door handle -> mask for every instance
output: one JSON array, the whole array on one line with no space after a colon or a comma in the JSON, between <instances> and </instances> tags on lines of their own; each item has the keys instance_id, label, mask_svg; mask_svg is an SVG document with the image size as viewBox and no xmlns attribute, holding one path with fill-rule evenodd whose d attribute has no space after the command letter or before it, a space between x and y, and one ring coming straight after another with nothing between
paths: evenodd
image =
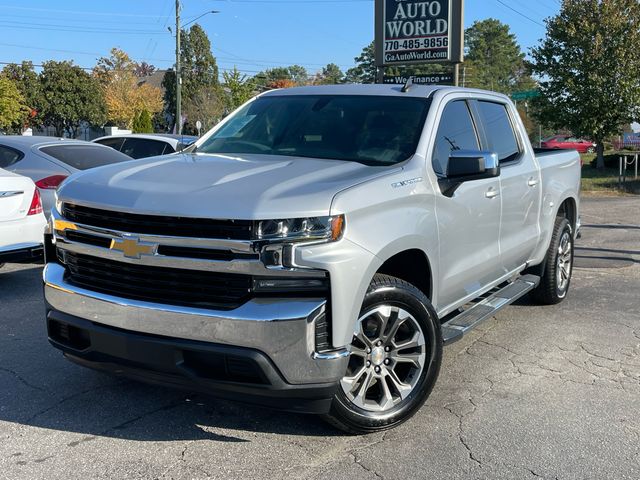
<instances>
[{"instance_id":1,"label":"door handle","mask_svg":"<svg viewBox=\"0 0 640 480\"><path fill-rule=\"evenodd\" d=\"M528 180L528 186L530 187L534 187L538 185L539 184L539 180L535 179L533 177Z\"/></svg>"},{"instance_id":2,"label":"door handle","mask_svg":"<svg viewBox=\"0 0 640 480\"><path fill-rule=\"evenodd\" d=\"M495 188L491 187L485 194L485 197L489 199L493 199L499 196L501 194Z\"/></svg>"}]
</instances>

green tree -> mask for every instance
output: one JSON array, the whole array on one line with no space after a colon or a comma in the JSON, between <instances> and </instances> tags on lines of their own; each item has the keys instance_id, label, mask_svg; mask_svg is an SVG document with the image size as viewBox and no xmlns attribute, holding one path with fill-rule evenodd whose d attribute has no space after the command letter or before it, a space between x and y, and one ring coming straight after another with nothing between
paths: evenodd
<instances>
[{"instance_id":1,"label":"green tree","mask_svg":"<svg viewBox=\"0 0 640 480\"><path fill-rule=\"evenodd\" d=\"M108 120L122 128L132 128L132 124L136 116L143 110L155 113L163 109L162 90L143 81L137 76L139 64L131 59L127 53L117 48L113 48L109 57L100 58L92 73L98 79L103 89L105 102L107 107L107 116Z\"/></svg>"},{"instance_id":2,"label":"green tree","mask_svg":"<svg viewBox=\"0 0 640 480\"><path fill-rule=\"evenodd\" d=\"M106 108L101 87L96 79L79 67L68 61L48 61L43 64L43 69L39 77L43 94L42 116L44 124L55 127L57 136L62 136L66 132L73 138L77 137L78 129L83 122L93 125L102 125L106 120Z\"/></svg>"},{"instance_id":3,"label":"green tree","mask_svg":"<svg viewBox=\"0 0 640 480\"><path fill-rule=\"evenodd\" d=\"M148 110L144 109L135 115L133 120L132 129L133 133L153 133L154 129L153 128L152 119L150 114Z\"/></svg>"},{"instance_id":4,"label":"green tree","mask_svg":"<svg viewBox=\"0 0 640 480\"><path fill-rule=\"evenodd\" d=\"M567 127L576 135L589 137L597 143L597 168L604 168L604 140L619 131L619 126L639 118L640 112L640 20L640 3L636 0L564 0L559 14L547 21L547 35L540 45L532 50L533 72L541 78L540 84L541 96L535 103L538 116L543 122L556 128Z\"/></svg>"},{"instance_id":5,"label":"green tree","mask_svg":"<svg viewBox=\"0 0 640 480\"><path fill-rule=\"evenodd\" d=\"M374 42L372 42L364 48L359 56L354 59L356 66L346 71L345 80L348 83L375 83L376 80L377 68L375 64L375 49Z\"/></svg>"},{"instance_id":6,"label":"green tree","mask_svg":"<svg viewBox=\"0 0 640 480\"><path fill-rule=\"evenodd\" d=\"M317 75L316 84L338 84L342 83L344 79L344 75L339 66L333 63L331 63L321 69L323 70Z\"/></svg>"},{"instance_id":7,"label":"green tree","mask_svg":"<svg viewBox=\"0 0 640 480\"><path fill-rule=\"evenodd\" d=\"M253 77L255 85L260 89L286 88L296 86L301 86L309 83L309 76L307 70L303 67L299 65L293 65L286 67L277 67L260 72Z\"/></svg>"},{"instance_id":8,"label":"green tree","mask_svg":"<svg viewBox=\"0 0 640 480\"><path fill-rule=\"evenodd\" d=\"M0 128L9 128L24 118L26 107L23 96L13 81L7 78L4 74L0 76Z\"/></svg>"},{"instance_id":9,"label":"green tree","mask_svg":"<svg viewBox=\"0 0 640 480\"><path fill-rule=\"evenodd\" d=\"M485 89L508 94L521 89L530 89L535 87L535 83L529 74L524 61L525 56L508 26L495 19L488 19L477 21L465 31L465 43L468 50L464 66L465 86Z\"/></svg>"},{"instance_id":10,"label":"green tree","mask_svg":"<svg viewBox=\"0 0 640 480\"><path fill-rule=\"evenodd\" d=\"M203 103L203 99L214 99L216 104L220 104L222 95L219 89L218 70L216 60L211 51L211 43L206 33L199 24L195 24L187 31L181 30L181 53L182 101L183 115L192 114L208 115L211 107L207 102ZM166 73L162 83L165 90L164 98L165 112L175 118L176 106L176 82L175 71L171 70Z\"/></svg>"},{"instance_id":11,"label":"green tree","mask_svg":"<svg viewBox=\"0 0 640 480\"><path fill-rule=\"evenodd\" d=\"M16 133L21 133L24 127L36 127L41 125L41 115L39 115L39 110L43 102L43 99L40 82L37 74L34 69L32 62L24 61L20 64L9 64L3 69L2 74L14 82L16 86L24 98L24 102L27 107L24 111L24 115L19 121L14 123L9 129Z\"/></svg>"},{"instance_id":12,"label":"green tree","mask_svg":"<svg viewBox=\"0 0 640 480\"><path fill-rule=\"evenodd\" d=\"M228 112L233 111L234 110L254 96L255 88L254 81L243 74L234 66L233 70L223 72L223 87L226 93L226 99L225 106Z\"/></svg>"}]
</instances>

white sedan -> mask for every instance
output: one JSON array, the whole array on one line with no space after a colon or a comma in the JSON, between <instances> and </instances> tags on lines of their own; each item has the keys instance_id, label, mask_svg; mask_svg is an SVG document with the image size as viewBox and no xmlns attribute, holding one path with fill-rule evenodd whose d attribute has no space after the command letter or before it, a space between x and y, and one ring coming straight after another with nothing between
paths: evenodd
<instances>
[{"instance_id":1,"label":"white sedan","mask_svg":"<svg viewBox=\"0 0 640 480\"><path fill-rule=\"evenodd\" d=\"M0 169L0 266L7 262L28 262L40 260L43 254L43 240L46 221L43 210L39 191L31 179Z\"/></svg>"}]
</instances>

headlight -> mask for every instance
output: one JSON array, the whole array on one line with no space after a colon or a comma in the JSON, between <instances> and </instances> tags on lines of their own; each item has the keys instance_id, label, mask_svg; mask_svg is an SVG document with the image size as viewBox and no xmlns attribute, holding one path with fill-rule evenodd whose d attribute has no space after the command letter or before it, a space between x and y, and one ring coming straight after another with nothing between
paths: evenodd
<instances>
[{"instance_id":1,"label":"headlight","mask_svg":"<svg viewBox=\"0 0 640 480\"><path fill-rule=\"evenodd\" d=\"M335 241L341 238L345 225L345 219L344 215L338 215L336 216L299 218L297 219L273 220L266 220L257 222L256 237L259 240L294 240L298 241L309 240L322 240Z\"/></svg>"},{"instance_id":2,"label":"headlight","mask_svg":"<svg viewBox=\"0 0 640 480\"><path fill-rule=\"evenodd\" d=\"M57 191L58 190L54 191L54 203L56 211L61 214L62 212L62 202L63 201L59 200Z\"/></svg>"}]
</instances>

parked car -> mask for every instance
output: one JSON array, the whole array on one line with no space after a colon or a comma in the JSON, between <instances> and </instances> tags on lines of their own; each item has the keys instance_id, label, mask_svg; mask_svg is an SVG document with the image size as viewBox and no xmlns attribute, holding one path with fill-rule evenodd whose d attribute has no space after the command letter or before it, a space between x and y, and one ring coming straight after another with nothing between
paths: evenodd
<instances>
[{"instance_id":1,"label":"parked car","mask_svg":"<svg viewBox=\"0 0 640 480\"><path fill-rule=\"evenodd\" d=\"M543 148L571 150L576 150L580 153L594 153L596 150L596 144L590 141L579 138L566 135L556 135L543 141L541 145Z\"/></svg>"},{"instance_id":2,"label":"parked car","mask_svg":"<svg viewBox=\"0 0 640 480\"><path fill-rule=\"evenodd\" d=\"M40 195L38 190L31 179L0 169L0 267L9 262L17 263L41 260L43 255L43 238L46 221L43 211Z\"/></svg>"},{"instance_id":3,"label":"parked car","mask_svg":"<svg viewBox=\"0 0 640 480\"><path fill-rule=\"evenodd\" d=\"M411 417L427 399L439 374L444 347L528 292L541 304L557 304L566 298L571 280L574 240L579 228L580 157L575 151L534 153L517 111L507 96L485 91L446 87L371 85L343 85L282 89L261 94L227 118L185 153L84 172L62 186L52 218L52 234L46 237L47 263L44 274L48 340L77 364L151 381L206 391L225 398L300 412L324 414L334 426L361 434L391 428Z\"/></svg>"},{"instance_id":4,"label":"parked car","mask_svg":"<svg viewBox=\"0 0 640 480\"><path fill-rule=\"evenodd\" d=\"M36 136L6 136L0 138L0 168L31 178L40 190L45 213L47 217L54 203L55 190L68 176L78 171L105 165L130 161L131 158L103 146L90 143L85 141Z\"/></svg>"},{"instance_id":5,"label":"parked car","mask_svg":"<svg viewBox=\"0 0 640 480\"><path fill-rule=\"evenodd\" d=\"M195 136L164 134L124 134L97 138L92 142L108 146L129 156L135 159L174 153L182 150L196 141L199 138Z\"/></svg>"}]
</instances>

